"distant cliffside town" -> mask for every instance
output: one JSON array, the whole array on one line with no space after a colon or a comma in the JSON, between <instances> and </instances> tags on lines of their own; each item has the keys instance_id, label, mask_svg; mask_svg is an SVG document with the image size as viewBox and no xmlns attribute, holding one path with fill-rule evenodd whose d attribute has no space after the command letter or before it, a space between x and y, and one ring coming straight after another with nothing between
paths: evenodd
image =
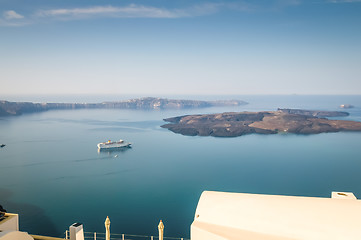
<instances>
[{"instance_id":1,"label":"distant cliffside town","mask_svg":"<svg viewBox=\"0 0 361 240\"><path fill-rule=\"evenodd\" d=\"M248 104L247 102L238 100L227 100L211 101L189 100L181 100L160 98L146 97L147 98L132 99L123 101L95 103L43 103L21 102L0 101L0 116L5 116L20 115L24 113L31 113L51 110L72 109L142 109L146 110L157 109L181 109L202 108L218 106L238 106Z\"/></svg>"}]
</instances>

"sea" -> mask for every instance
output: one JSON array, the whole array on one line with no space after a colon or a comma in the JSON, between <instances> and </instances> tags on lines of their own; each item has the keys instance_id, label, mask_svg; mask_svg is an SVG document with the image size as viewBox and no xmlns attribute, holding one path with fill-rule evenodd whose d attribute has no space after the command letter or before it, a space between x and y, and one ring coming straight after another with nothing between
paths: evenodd
<instances>
[{"instance_id":1,"label":"sea","mask_svg":"<svg viewBox=\"0 0 361 240\"><path fill-rule=\"evenodd\" d=\"M282 108L339 111L348 111L350 115L339 119L361 121L361 96L305 95L236 95L230 96L165 96L169 98L206 100L225 99L237 99L247 101L248 105L233 107L217 107L197 109L167 110L135 110L103 109L57 110L0 118L0 144L7 144L0 151L0 204L9 212L19 213L20 230L35 234L62 237L71 224L77 222L82 223L86 232L104 232L104 221L109 215L112 234L158 235L158 224L161 219L165 226L165 236L189 238L191 225L200 195L204 190L247 193L323 197L330 197L332 191L352 192L361 199L361 132L326 133L311 135L282 134L270 135L254 134L229 138L184 136L159 127L165 123L162 119L181 115L230 112L276 110ZM111 95L101 96L2 96L3 100L42 102L94 102L124 100L132 97ZM132 143L132 148L107 152L98 152L97 143L109 140L123 139ZM340 104L353 104L354 108L340 109Z\"/></svg>"}]
</instances>

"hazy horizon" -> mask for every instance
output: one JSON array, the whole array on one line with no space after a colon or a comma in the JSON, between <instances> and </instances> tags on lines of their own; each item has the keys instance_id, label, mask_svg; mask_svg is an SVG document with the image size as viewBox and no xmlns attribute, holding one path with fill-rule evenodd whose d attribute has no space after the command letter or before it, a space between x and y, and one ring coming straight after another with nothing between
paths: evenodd
<instances>
[{"instance_id":1,"label":"hazy horizon","mask_svg":"<svg viewBox=\"0 0 361 240\"><path fill-rule=\"evenodd\" d=\"M231 1L215 0L177 0L173 1L161 0L108 0L70 1L54 0L50 1L2 0L0 6L1 57L0 62L1 95L19 95L110 94L151 96L172 95L297 95L361 95L361 37L360 24L361 1L357 0L282 0L260 1L238 0Z\"/></svg>"},{"instance_id":2,"label":"hazy horizon","mask_svg":"<svg viewBox=\"0 0 361 240\"><path fill-rule=\"evenodd\" d=\"M261 99L268 99L268 101L273 101L276 99L285 99L284 101L291 99L297 99L306 102L322 102L332 96L335 100L335 107L338 107L342 104L349 104L357 106L361 95L344 95L310 94L243 94L215 95L197 94L199 95L183 94L174 95L166 94L107 94L57 94L26 94L24 95L0 95L0 101L3 100L13 102L54 103L97 103L111 101L123 101L131 99L137 99L149 97L168 99L197 100L205 101L222 100L241 100L251 104L260 100Z\"/></svg>"}]
</instances>

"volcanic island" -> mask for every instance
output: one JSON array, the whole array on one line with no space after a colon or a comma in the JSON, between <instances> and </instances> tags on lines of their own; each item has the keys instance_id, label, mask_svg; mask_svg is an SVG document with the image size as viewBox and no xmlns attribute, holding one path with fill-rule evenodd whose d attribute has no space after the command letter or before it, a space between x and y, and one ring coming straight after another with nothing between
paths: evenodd
<instances>
[{"instance_id":1,"label":"volcanic island","mask_svg":"<svg viewBox=\"0 0 361 240\"><path fill-rule=\"evenodd\" d=\"M361 131L361 122L344 120L327 119L326 117L346 117L350 113L335 111L322 111L293 109L279 109L276 111L249 112L230 112L214 114L189 115L174 117L163 120L170 123L160 126L173 132L190 136L203 136L226 137L235 137L253 133L264 134L290 133L299 134L314 134L330 132L351 131Z\"/></svg>"}]
</instances>

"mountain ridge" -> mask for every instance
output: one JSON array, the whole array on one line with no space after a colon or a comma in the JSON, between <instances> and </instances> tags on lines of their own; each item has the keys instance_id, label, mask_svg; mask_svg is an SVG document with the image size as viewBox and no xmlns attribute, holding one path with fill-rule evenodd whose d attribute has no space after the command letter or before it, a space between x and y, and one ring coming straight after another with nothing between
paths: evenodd
<instances>
[{"instance_id":1,"label":"mountain ridge","mask_svg":"<svg viewBox=\"0 0 361 240\"><path fill-rule=\"evenodd\" d=\"M21 102L12 102L4 100L0 100L0 116L13 116L20 115L24 113L28 113L41 112L50 110L73 109L142 109L146 110L165 109L181 109L202 108L218 106L239 106L247 104L247 102L240 100L220 100L212 101L172 99L149 97L143 97L145 98L128 99L130 100L95 103L43 103Z\"/></svg>"}]
</instances>

